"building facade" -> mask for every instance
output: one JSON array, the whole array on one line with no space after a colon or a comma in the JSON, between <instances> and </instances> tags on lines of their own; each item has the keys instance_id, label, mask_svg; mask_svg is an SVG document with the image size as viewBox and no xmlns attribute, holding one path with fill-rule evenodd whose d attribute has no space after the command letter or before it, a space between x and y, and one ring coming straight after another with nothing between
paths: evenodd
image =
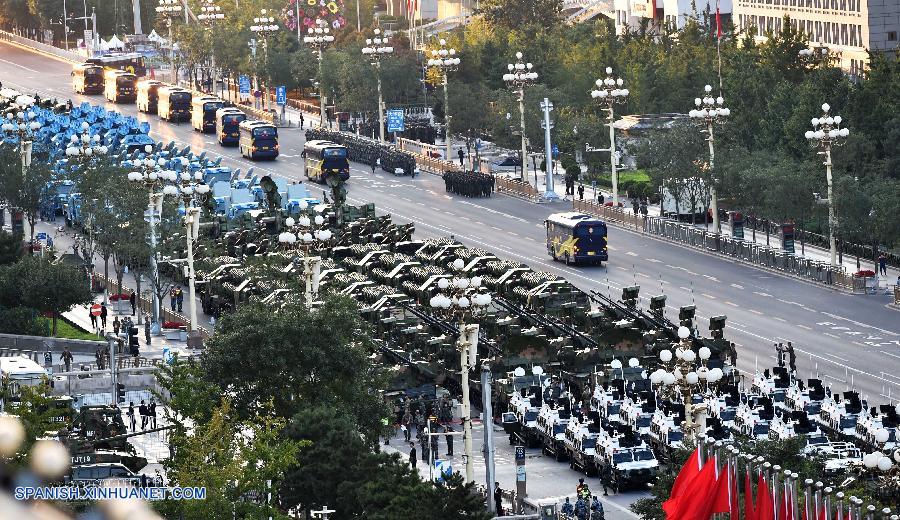
<instances>
[{"instance_id":1,"label":"building facade","mask_svg":"<svg viewBox=\"0 0 900 520\"><path fill-rule=\"evenodd\" d=\"M893 52L897 51L900 28L900 0L734 0L734 22L739 30L757 29L758 38L764 39L766 34L778 33L783 29L784 17L788 16L793 27L804 32L808 37L811 46L828 48L830 56L839 61L842 68L855 75L863 71L868 58L867 50Z\"/></svg>"},{"instance_id":2,"label":"building facade","mask_svg":"<svg viewBox=\"0 0 900 520\"><path fill-rule=\"evenodd\" d=\"M652 19L654 25L661 26L663 25L677 29L682 29L691 17L696 15L700 16L708 11L713 18L718 4L719 11L724 24L730 19L732 11L732 0L678 0L614 0L613 5L614 10L613 14L618 33L622 34L626 27L630 30L638 29L644 19Z\"/></svg>"}]
</instances>

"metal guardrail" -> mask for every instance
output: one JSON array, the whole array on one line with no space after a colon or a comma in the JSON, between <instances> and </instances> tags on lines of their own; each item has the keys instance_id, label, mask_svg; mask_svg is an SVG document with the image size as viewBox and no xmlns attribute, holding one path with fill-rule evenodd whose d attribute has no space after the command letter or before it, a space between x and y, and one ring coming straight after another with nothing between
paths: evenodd
<instances>
[{"instance_id":1,"label":"metal guardrail","mask_svg":"<svg viewBox=\"0 0 900 520\"><path fill-rule=\"evenodd\" d=\"M533 202L537 202L543 200L541 195L535 187L526 181L497 176L495 178L495 187L497 192L501 192L506 194Z\"/></svg>"},{"instance_id":2,"label":"metal guardrail","mask_svg":"<svg viewBox=\"0 0 900 520\"><path fill-rule=\"evenodd\" d=\"M614 222L626 228L715 254L728 257L746 264L852 292L865 292L866 288L865 279L857 278L847 273L844 267L834 267L827 262L815 260L786 252L777 248L745 241L665 218L635 214L624 209L604 206L588 201L574 201L573 209L594 215L609 222Z\"/></svg>"},{"instance_id":3,"label":"metal guardrail","mask_svg":"<svg viewBox=\"0 0 900 520\"><path fill-rule=\"evenodd\" d=\"M31 48L38 51L48 54L76 63L82 63L87 57L76 52L66 50L6 31L0 31L0 41L7 41Z\"/></svg>"}]
</instances>

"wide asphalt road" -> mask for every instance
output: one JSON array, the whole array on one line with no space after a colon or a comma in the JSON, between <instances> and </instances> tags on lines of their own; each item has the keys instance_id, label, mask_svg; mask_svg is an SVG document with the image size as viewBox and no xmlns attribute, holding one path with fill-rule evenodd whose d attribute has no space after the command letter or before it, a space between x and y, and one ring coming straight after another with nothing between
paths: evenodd
<instances>
[{"instance_id":1,"label":"wide asphalt road","mask_svg":"<svg viewBox=\"0 0 900 520\"><path fill-rule=\"evenodd\" d=\"M728 315L726 337L739 345L739 367L747 372L774 365L773 341L794 341L801 378L819 374L839 392L853 386L873 404L900 396L900 312L888 306L888 297L847 294L765 272L615 227L609 228L610 262L602 267L569 268L548 258L544 243L543 221L549 213L570 210L569 202L536 205L498 194L490 199L470 199L446 194L441 178L425 174L414 179L372 173L368 166L354 164L348 188L351 203L373 202L379 210L391 213L397 221L415 222L419 237L452 235L467 245L484 248L508 259L520 261L536 269L558 273L582 289L604 291L618 299L623 286L640 285L644 306L650 296L666 293L669 317L675 319L679 305L697 304L701 331L706 329L709 316ZM281 130L281 155L277 161L254 163L240 157L236 149L220 147L212 136L195 133L189 124L173 125L137 112L134 104L108 107L150 122L152 138L223 156L223 165L303 181L301 153L304 139L298 128ZM74 96L70 83L70 64L0 42L0 80L5 85L58 98L104 104L103 96Z\"/></svg>"}]
</instances>

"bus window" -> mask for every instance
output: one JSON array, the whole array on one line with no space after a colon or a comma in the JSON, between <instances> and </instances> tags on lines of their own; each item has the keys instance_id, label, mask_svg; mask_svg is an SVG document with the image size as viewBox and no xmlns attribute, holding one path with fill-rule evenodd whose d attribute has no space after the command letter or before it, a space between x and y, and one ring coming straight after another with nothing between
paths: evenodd
<instances>
[{"instance_id":1,"label":"bus window","mask_svg":"<svg viewBox=\"0 0 900 520\"><path fill-rule=\"evenodd\" d=\"M252 134L255 139L272 139L277 137L277 130L273 127L261 127L253 129Z\"/></svg>"}]
</instances>

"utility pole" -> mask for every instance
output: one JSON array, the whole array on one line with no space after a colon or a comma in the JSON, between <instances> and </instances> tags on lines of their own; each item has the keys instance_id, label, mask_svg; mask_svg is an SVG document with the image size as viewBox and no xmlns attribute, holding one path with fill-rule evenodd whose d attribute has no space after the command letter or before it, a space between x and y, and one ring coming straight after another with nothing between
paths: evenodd
<instances>
[{"instance_id":1,"label":"utility pole","mask_svg":"<svg viewBox=\"0 0 900 520\"><path fill-rule=\"evenodd\" d=\"M491 495L496 479L495 475L494 452L492 397L491 384L492 380L492 376L489 364L485 363L482 367L481 379L482 389L483 422L484 428L484 453L486 474L487 504L489 512L496 514L495 505Z\"/></svg>"},{"instance_id":2,"label":"utility pole","mask_svg":"<svg viewBox=\"0 0 900 520\"><path fill-rule=\"evenodd\" d=\"M537 72L532 71L533 63L524 63L522 52L516 52L516 63L511 63L507 65L508 73L503 75L503 79L509 88L518 94L518 99L520 115L521 147L521 160L522 164L521 177L521 181L527 181L526 173L527 163L527 154L525 124L524 103L525 87L531 85L537 80L538 76Z\"/></svg>"},{"instance_id":3,"label":"utility pole","mask_svg":"<svg viewBox=\"0 0 900 520\"><path fill-rule=\"evenodd\" d=\"M134 34L136 35L143 34L142 29L141 15L140 8L140 0L132 0L133 14Z\"/></svg>"},{"instance_id":4,"label":"utility pole","mask_svg":"<svg viewBox=\"0 0 900 520\"><path fill-rule=\"evenodd\" d=\"M553 104L545 97L543 101L540 105L543 111L543 121L542 126L545 132L545 159L546 163L545 174L545 191L543 197L547 200L553 200L559 198L554 189L553 166L551 135L551 130L553 127L553 123L550 119L550 113L553 109Z\"/></svg>"}]
</instances>

